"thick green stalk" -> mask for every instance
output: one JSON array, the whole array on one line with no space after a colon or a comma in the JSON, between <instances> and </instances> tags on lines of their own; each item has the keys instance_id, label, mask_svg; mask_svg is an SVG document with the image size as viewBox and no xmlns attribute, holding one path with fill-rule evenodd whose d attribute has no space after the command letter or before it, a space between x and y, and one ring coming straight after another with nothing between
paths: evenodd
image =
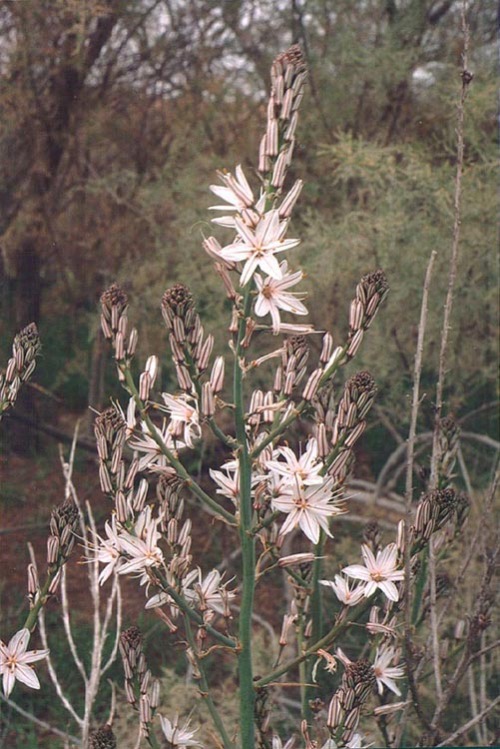
<instances>
[{"instance_id":1,"label":"thick green stalk","mask_svg":"<svg viewBox=\"0 0 500 749\"><path fill-rule=\"evenodd\" d=\"M240 321L235 351L234 370L234 392L236 436L239 444L238 451L240 474L240 538L242 553L242 589L239 626L239 639L240 643L239 660L240 712L240 727L242 747L246 749L254 749L254 708L255 696L253 680L252 651L252 618L255 584L255 540L251 532L253 514L251 492L251 460L249 456L245 426L243 385L243 374L240 362L242 351L241 343L245 334L246 320L250 307L251 300L248 284L245 293L242 317Z\"/></svg>"}]
</instances>

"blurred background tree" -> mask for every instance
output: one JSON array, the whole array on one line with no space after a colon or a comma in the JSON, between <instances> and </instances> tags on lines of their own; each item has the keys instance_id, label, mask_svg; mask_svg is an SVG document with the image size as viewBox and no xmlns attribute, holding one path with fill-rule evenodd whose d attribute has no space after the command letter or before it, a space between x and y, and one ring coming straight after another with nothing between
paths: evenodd
<instances>
[{"instance_id":1,"label":"blurred background tree","mask_svg":"<svg viewBox=\"0 0 500 749\"><path fill-rule=\"evenodd\" d=\"M89 404L100 409L105 401L105 363L95 305L101 290L116 278L130 291L143 354L166 350L158 308L163 288L181 280L193 287L202 316L224 342L225 302L200 246L202 235L212 231L206 206L211 202L207 189L217 168L231 168L241 160L250 174L262 125L269 64L277 52L295 40L303 46L310 68L308 102L300 128L294 175L307 179L293 234L303 238L301 261L311 276L313 319L319 328L344 326L348 301L360 275L381 265L393 286L388 305L364 348L362 364L372 370L383 387L379 402L398 429L404 427L424 269L432 248L439 251L424 377L432 387L451 240L455 106L460 58L459 3L448 0L228 0L218 3L207 0L2 0L0 7L1 68L0 181L0 236L2 275L0 330L5 347L17 329L34 319L39 325L45 349L37 380L47 391L28 404L46 421L57 421L66 410L85 412ZM491 219L496 203L493 168L497 137L494 113L494 3L490 0L469 6L474 79L467 110L465 196L458 299L453 320L453 351L447 396L449 408L461 417L495 399L495 233ZM432 419L432 394L423 405L423 414ZM491 408L479 424L491 428Z\"/></svg>"}]
</instances>

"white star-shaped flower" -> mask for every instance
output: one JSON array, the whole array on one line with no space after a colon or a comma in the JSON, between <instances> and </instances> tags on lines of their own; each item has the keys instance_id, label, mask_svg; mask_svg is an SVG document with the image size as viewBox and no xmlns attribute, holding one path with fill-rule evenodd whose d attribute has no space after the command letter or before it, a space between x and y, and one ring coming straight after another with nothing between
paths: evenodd
<instances>
[{"instance_id":1,"label":"white star-shaped flower","mask_svg":"<svg viewBox=\"0 0 500 749\"><path fill-rule=\"evenodd\" d=\"M316 438L312 438L308 441L306 450L298 459L291 448L284 446L280 447L276 450L275 457L284 457L284 461L273 459L266 462L266 467L272 472L282 477L289 483L294 485L298 482L301 486L319 485L323 484L325 479L318 473L324 465L318 459L318 447Z\"/></svg>"},{"instance_id":2,"label":"white star-shaped flower","mask_svg":"<svg viewBox=\"0 0 500 749\"><path fill-rule=\"evenodd\" d=\"M377 552L376 558L368 546L362 545L361 550L365 566L356 564L344 568L342 572L350 577L361 580L365 582L365 596L369 597L378 589L382 590L389 600L398 601L399 595L395 582L404 580L404 570L397 569L397 547L395 543L391 543L384 549Z\"/></svg>"},{"instance_id":3,"label":"white star-shaped flower","mask_svg":"<svg viewBox=\"0 0 500 749\"><path fill-rule=\"evenodd\" d=\"M329 527L329 518L344 511L339 505L334 503L335 495L333 488L333 480L328 476L321 485L305 486L299 484L284 486L281 494L272 498L272 509L287 513L288 517L281 528L280 535L285 535L298 525L308 538L316 545L319 541L321 528L328 536L332 537Z\"/></svg>"},{"instance_id":4,"label":"white star-shaped flower","mask_svg":"<svg viewBox=\"0 0 500 749\"><path fill-rule=\"evenodd\" d=\"M339 600L347 606L356 606L365 596L365 590L363 585L351 588L348 580L337 574L334 581L326 580L320 580L321 584L332 588Z\"/></svg>"},{"instance_id":5,"label":"white star-shaped flower","mask_svg":"<svg viewBox=\"0 0 500 749\"><path fill-rule=\"evenodd\" d=\"M216 494L229 498L237 508L238 507L240 498L240 488L239 465L238 461L230 461L220 467L224 470L217 470L209 469L209 473L212 479L217 483L219 488L216 489Z\"/></svg>"},{"instance_id":6,"label":"white star-shaped flower","mask_svg":"<svg viewBox=\"0 0 500 749\"><path fill-rule=\"evenodd\" d=\"M134 435L128 442L129 448L142 454L139 460L138 472L148 469L151 470L165 466L166 460L161 449L151 434L148 426L144 421L140 421L141 432ZM178 436L174 437L172 433L172 425L179 422L172 420L168 424L164 424L161 429L156 427L156 433L161 439L165 446L170 450L179 450L186 447L186 443L180 440ZM180 423L181 431L185 431L182 423Z\"/></svg>"},{"instance_id":7,"label":"white star-shaped flower","mask_svg":"<svg viewBox=\"0 0 500 749\"><path fill-rule=\"evenodd\" d=\"M193 738L196 732L189 730L189 721L181 728L179 728L177 715L173 722L163 716L160 715L160 722L164 734L171 747L175 747L175 749L183 749L186 747L201 747L201 744Z\"/></svg>"},{"instance_id":8,"label":"white star-shaped flower","mask_svg":"<svg viewBox=\"0 0 500 749\"><path fill-rule=\"evenodd\" d=\"M402 678L405 674L404 669L399 666L389 666L396 656L396 652L392 647L384 646L376 649L375 661L373 667L375 673L379 695L382 694L384 685L398 696L400 696L401 692L395 683L394 679Z\"/></svg>"},{"instance_id":9,"label":"white star-shaped flower","mask_svg":"<svg viewBox=\"0 0 500 749\"><path fill-rule=\"evenodd\" d=\"M162 397L165 403L165 408L170 414L172 419L169 430L172 435L175 438L181 434L186 445L191 448L194 446L194 440L198 440L201 436L201 429L199 421L199 414L197 401L193 398L187 395L183 395L173 396L167 393L162 393Z\"/></svg>"},{"instance_id":10,"label":"white star-shaped flower","mask_svg":"<svg viewBox=\"0 0 500 749\"><path fill-rule=\"evenodd\" d=\"M240 473L238 460L229 460L221 466L221 470L217 470L209 469L209 473L212 479L217 483L219 488L216 490L216 494L227 497L238 507L240 498ZM251 482L252 487L262 480L262 476L252 473Z\"/></svg>"},{"instance_id":11,"label":"white star-shaped flower","mask_svg":"<svg viewBox=\"0 0 500 749\"><path fill-rule=\"evenodd\" d=\"M240 285L244 286L250 279L258 267L274 279L281 279L282 272L275 254L292 248L299 244L300 239L283 239L288 225L286 221L280 221L278 211L272 210L262 215L254 231L250 228L239 218L235 217L235 227L238 233L239 237L236 241L220 250L220 255L225 261L240 262L246 261L240 279Z\"/></svg>"},{"instance_id":12,"label":"white star-shaped flower","mask_svg":"<svg viewBox=\"0 0 500 749\"><path fill-rule=\"evenodd\" d=\"M202 570L198 568L189 573L183 582L183 594L190 603L194 604L202 611L209 609L223 615L228 615L228 602L235 597L236 593L226 589L227 583L223 583L220 572L214 569L203 578Z\"/></svg>"},{"instance_id":13,"label":"white star-shaped flower","mask_svg":"<svg viewBox=\"0 0 500 749\"><path fill-rule=\"evenodd\" d=\"M301 281L304 277L303 271L299 271L292 273L287 273L288 265L284 260L280 265L281 278L269 277L263 279L260 274L255 273L254 278L258 291L255 307L255 314L261 318L270 313L272 320L274 333L279 334L281 327L280 310L300 315L308 315L308 310L299 298L298 293L286 291ZM301 294L303 299L305 294Z\"/></svg>"},{"instance_id":14,"label":"white star-shaped flower","mask_svg":"<svg viewBox=\"0 0 500 749\"><path fill-rule=\"evenodd\" d=\"M219 205L210 207L209 210L221 211L230 210L241 212L243 209L251 207L254 203L254 196L241 165L237 165L235 171L235 176L228 172L218 172L218 175L225 186L215 185L210 185L210 190L216 195L229 205Z\"/></svg>"},{"instance_id":15,"label":"white star-shaped flower","mask_svg":"<svg viewBox=\"0 0 500 749\"><path fill-rule=\"evenodd\" d=\"M101 571L99 575L99 584L102 585L120 565L121 555L121 550L119 534L117 526L116 516L112 515L111 522L106 521L105 526L105 530L107 538L104 539L96 534L98 542L97 547L97 557L99 562L106 565ZM94 561L91 556L89 562Z\"/></svg>"},{"instance_id":16,"label":"white star-shaped flower","mask_svg":"<svg viewBox=\"0 0 500 749\"><path fill-rule=\"evenodd\" d=\"M216 185L211 185L210 190L220 198L225 201L226 205L211 206L208 210L217 211L232 211L237 212L243 221L250 226L254 226L258 223L260 215L265 205L265 197L263 193L256 203L250 186L240 165L237 165L234 176L229 172L217 172L224 186ZM226 215L212 219L212 223L231 229L235 229L235 215Z\"/></svg>"},{"instance_id":17,"label":"white star-shaped flower","mask_svg":"<svg viewBox=\"0 0 500 749\"><path fill-rule=\"evenodd\" d=\"M157 543L161 535L157 526L162 520L161 516L154 518L151 514L151 507L147 507L141 514L134 527L134 535L127 531L123 531L118 535L121 552L131 558L119 566L118 574L127 574L135 572L144 573L147 568L160 566L163 562L163 554Z\"/></svg>"},{"instance_id":18,"label":"white star-shaped flower","mask_svg":"<svg viewBox=\"0 0 500 749\"><path fill-rule=\"evenodd\" d=\"M29 664L45 658L49 654L49 650L39 650L27 651L27 647L30 639L30 632L27 628L23 628L12 637L7 645L0 639L0 672L3 678L3 690L6 697L8 697L12 691L16 679L30 687L36 689L40 689L40 684L37 676L34 670Z\"/></svg>"}]
</instances>

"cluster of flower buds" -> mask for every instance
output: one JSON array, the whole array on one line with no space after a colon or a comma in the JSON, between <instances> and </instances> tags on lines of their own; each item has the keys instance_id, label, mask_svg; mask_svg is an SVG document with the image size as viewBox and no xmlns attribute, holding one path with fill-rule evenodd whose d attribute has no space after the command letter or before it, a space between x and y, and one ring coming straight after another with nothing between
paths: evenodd
<instances>
[{"instance_id":1,"label":"cluster of flower buds","mask_svg":"<svg viewBox=\"0 0 500 749\"><path fill-rule=\"evenodd\" d=\"M89 740L89 749L116 749L117 745L117 741L110 724L105 724L90 733Z\"/></svg>"},{"instance_id":2,"label":"cluster of flower buds","mask_svg":"<svg viewBox=\"0 0 500 749\"><path fill-rule=\"evenodd\" d=\"M327 725L337 742L341 740L344 746L350 741L358 725L362 706L368 697L376 683L376 676L373 668L368 660L361 660L346 664L341 685L330 702L327 719Z\"/></svg>"},{"instance_id":3,"label":"cluster of flower buds","mask_svg":"<svg viewBox=\"0 0 500 749\"><path fill-rule=\"evenodd\" d=\"M262 174L266 174L273 168L270 181L273 188L281 189L292 157L295 140L295 134L298 118L298 111L303 95L303 89L307 76L306 65L299 45L293 45L274 60L271 70L272 89L267 112L267 125L266 132L261 141L259 155L259 170Z\"/></svg>"},{"instance_id":4,"label":"cluster of flower buds","mask_svg":"<svg viewBox=\"0 0 500 749\"><path fill-rule=\"evenodd\" d=\"M211 334L204 339L204 332L199 315L196 310L193 297L188 287L182 284L176 284L165 291L162 298L162 311L163 317L169 331L169 338L173 359L175 363L178 382L182 390L191 393L193 389L193 382L191 376L197 376L207 369L215 340Z\"/></svg>"},{"instance_id":5,"label":"cluster of flower buds","mask_svg":"<svg viewBox=\"0 0 500 749\"><path fill-rule=\"evenodd\" d=\"M360 371L346 382L342 396L338 404L336 416L332 419L327 417L325 424L325 433L331 430L330 435L331 446L338 453L330 465L329 472L335 479L337 484L342 484L349 474L354 459L353 450L354 445L363 433L366 427L365 417L372 405L376 394L376 388L374 380L370 373L366 371Z\"/></svg>"},{"instance_id":6,"label":"cluster of flower buds","mask_svg":"<svg viewBox=\"0 0 500 749\"><path fill-rule=\"evenodd\" d=\"M114 283L101 295L101 326L105 337L112 342L115 352L115 358L117 362L123 362L129 360L133 357L137 346L138 336L137 330L133 328L128 335L128 320L127 316L128 302L128 298L126 293L118 284Z\"/></svg>"},{"instance_id":7,"label":"cluster of flower buds","mask_svg":"<svg viewBox=\"0 0 500 749\"><path fill-rule=\"evenodd\" d=\"M77 528L79 519L79 513L77 507L71 498L66 500L52 511L50 523L51 536L58 539L58 555L65 562L68 558L74 545L75 537L75 532Z\"/></svg>"},{"instance_id":8,"label":"cluster of flower buds","mask_svg":"<svg viewBox=\"0 0 500 749\"><path fill-rule=\"evenodd\" d=\"M48 594L53 595L57 589L60 577L60 570L69 557L75 542L75 534L79 520L78 509L72 499L67 499L52 511L50 523L50 534L47 541L47 566L50 574L56 573L51 583ZM31 600L35 600L39 590L33 592L32 588L35 583L36 571L32 572L32 564L28 569L28 592Z\"/></svg>"},{"instance_id":9,"label":"cluster of flower buds","mask_svg":"<svg viewBox=\"0 0 500 749\"><path fill-rule=\"evenodd\" d=\"M135 481L141 465L139 459L135 454L127 469L123 456L123 449L130 429L127 425L120 409L113 405L97 416L94 423L94 430L99 461L99 476L102 491L110 496L115 502L117 520L122 524L133 518L136 513L140 513L144 508L148 492L148 483L144 478L135 486ZM132 421L132 413L127 418Z\"/></svg>"},{"instance_id":10,"label":"cluster of flower buds","mask_svg":"<svg viewBox=\"0 0 500 749\"><path fill-rule=\"evenodd\" d=\"M117 489L123 487L125 476L125 465L123 459L123 449L125 444L127 430L125 421L121 413L115 406L111 406L96 417L94 424L94 430L99 461L99 475L102 492L113 495Z\"/></svg>"},{"instance_id":11,"label":"cluster of flower buds","mask_svg":"<svg viewBox=\"0 0 500 749\"><path fill-rule=\"evenodd\" d=\"M159 704L160 684L158 680L152 678L151 672L148 668L142 646L142 636L140 631L136 626L132 626L120 633L119 648L123 664L125 679L125 692L127 701L139 711L142 734L147 736L149 732L149 725L152 721L153 715Z\"/></svg>"},{"instance_id":12,"label":"cluster of flower buds","mask_svg":"<svg viewBox=\"0 0 500 749\"><path fill-rule=\"evenodd\" d=\"M294 388L299 385L306 373L306 367L309 354L309 347L307 337L302 335L287 337L284 342L280 365L276 369L273 389L276 394L281 395L290 396Z\"/></svg>"},{"instance_id":13,"label":"cluster of flower buds","mask_svg":"<svg viewBox=\"0 0 500 749\"><path fill-rule=\"evenodd\" d=\"M165 535L166 540L172 551L172 557L169 563L169 571L179 581L186 575L190 568L192 560L191 552L191 529L192 525L191 520L187 519L181 524L184 512L184 499L179 495L183 484L175 472L168 470L161 475L157 485L157 496L160 506L160 515L162 519L160 526Z\"/></svg>"},{"instance_id":14,"label":"cluster of flower buds","mask_svg":"<svg viewBox=\"0 0 500 749\"><path fill-rule=\"evenodd\" d=\"M349 359L354 357L360 346L365 332L371 324L381 304L388 292L389 288L385 273L380 269L363 276L356 289L356 294L351 304L350 311L348 344L346 355Z\"/></svg>"},{"instance_id":15,"label":"cluster of flower buds","mask_svg":"<svg viewBox=\"0 0 500 749\"><path fill-rule=\"evenodd\" d=\"M461 529L469 511L470 501L467 495L458 493L452 487L445 489L439 489L423 494L417 507L415 522L410 531L410 542L413 554L425 546L434 532L443 528L449 521L454 520L457 531Z\"/></svg>"},{"instance_id":16,"label":"cluster of flower buds","mask_svg":"<svg viewBox=\"0 0 500 749\"><path fill-rule=\"evenodd\" d=\"M12 357L9 359L5 373L0 373L0 416L15 403L22 383L28 380L34 371L36 364L35 359L41 348L37 327L35 323L31 323L17 334L14 339L12 349Z\"/></svg>"},{"instance_id":17,"label":"cluster of flower buds","mask_svg":"<svg viewBox=\"0 0 500 749\"><path fill-rule=\"evenodd\" d=\"M249 406L249 415L247 421L248 426L251 427L256 436L261 425L272 424L278 408L281 410L283 407L283 402L277 401L272 391L263 392L259 389L255 389L252 393Z\"/></svg>"}]
</instances>

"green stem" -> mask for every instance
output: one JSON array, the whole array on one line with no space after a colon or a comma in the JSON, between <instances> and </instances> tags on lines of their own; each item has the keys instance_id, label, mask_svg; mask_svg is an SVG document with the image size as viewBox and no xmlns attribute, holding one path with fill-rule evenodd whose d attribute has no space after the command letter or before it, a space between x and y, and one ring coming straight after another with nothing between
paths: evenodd
<instances>
[{"instance_id":1,"label":"green stem","mask_svg":"<svg viewBox=\"0 0 500 749\"><path fill-rule=\"evenodd\" d=\"M50 597L48 592L51 584L64 563L64 561L58 565L54 571L48 572L45 582L42 588L40 589L35 602L28 615L23 626L31 632L35 626L40 610L47 602Z\"/></svg>"},{"instance_id":2,"label":"green stem","mask_svg":"<svg viewBox=\"0 0 500 749\"><path fill-rule=\"evenodd\" d=\"M421 567L418 576L414 594L412 612L412 624L415 626L419 618L419 612L425 586L427 574L427 562L428 552L426 547L425 552L421 558Z\"/></svg>"},{"instance_id":3,"label":"green stem","mask_svg":"<svg viewBox=\"0 0 500 749\"><path fill-rule=\"evenodd\" d=\"M146 739L149 745L154 749L161 749L160 745L157 740L155 734L151 732L151 729Z\"/></svg>"},{"instance_id":4,"label":"green stem","mask_svg":"<svg viewBox=\"0 0 500 749\"><path fill-rule=\"evenodd\" d=\"M219 713L211 697L205 671L204 666L196 651L196 644L189 619L186 615L184 618L185 624L186 636L192 652L196 660L197 667L200 675L198 680L200 685L200 693L206 704L212 718L214 724L223 742L224 749L234 749L234 744L230 739Z\"/></svg>"},{"instance_id":5,"label":"green stem","mask_svg":"<svg viewBox=\"0 0 500 749\"><path fill-rule=\"evenodd\" d=\"M240 651L239 657L240 725L242 747L254 749L254 708L255 696L253 680L251 619L253 607L255 584L255 540L251 533L253 513L251 491L251 460L249 454L245 426L243 384L243 375L239 360L242 353L241 342L245 334L246 318L250 309L251 300L248 284L245 290L242 318L240 320L234 360L234 394L236 435L239 445L240 489L240 537L242 553L242 589L239 626Z\"/></svg>"},{"instance_id":6,"label":"green stem","mask_svg":"<svg viewBox=\"0 0 500 749\"><path fill-rule=\"evenodd\" d=\"M299 675L301 704L301 717L308 720L310 710L308 706L308 690L306 685L307 679L307 664L305 660L299 664ZM304 611L301 607L299 614L298 629L297 633L298 651L301 655L304 651L304 626L305 622Z\"/></svg>"},{"instance_id":7,"label":"green stem","mask_svg":"<svg viewBox=\"0 0 500 749\"><path fill-rule=\"evenodd\" d=\"M322 574L322 562L326 535L321 529L319 542L315 546L314 552L315 556L312 573L311 586L312 589L311 598L312 638L313 642L317 642L321 638L323 631L322 599L321 592L321 587L319 581ZM309 705L309 701L312 697L312 689L309 685L306 689L305 703L306 707L303 717L310 723L312 715ZM309 684L311 681L312 665L307 670L307 678Z\"/></svg>"},{"instance_id":8,"label":"green stem","mask_svg":"<svg viewBox=\"0 0 500 749\"><path fill-rule=\"evenodd\" d=\"M321 529L319 543L314 548L315 557L313 565L311 584L312 589L311 600L312 632L312 636L313 642L321 638L323 626L322 608L321 593L321 589L319 581L322 573L323 552L326 539L325 533Z\"/></svg>"},{"instance_id":9,"label":"green stem","mask_svg":"<svg viewBox=\"0 0 500 749\"><path fill-rule=\"evenodd\" d=\"M151 437L155 441L163 455L164 455L180 477L185 481L187 487L200 499L202 503L210 507L218 516L222 518L230 525L235 526L235 519L233 514L227 511L222 507L205 492L201 488L192 478L181 462L175 456L166 446L156 427L149 416L146 408L140 397L129 368L121 363L119 363L120 369L125 378L127 389L134 399L140 414L147 426Z\"/></svg>"},{"instance_id":10,"label":"green stem","mask_svg":"<svg viewBox=\"0 0 500 749\"><path fill-rule=\"evenodd\" d=\"M304 660L317 653L318 649L327 648L335 639L339 635L351 624L357 621L366 611L372 605L367 599L364 603L357 607L351 618L345 619L333 626L331 630L323 637L311 646L301 655L283 664L255 682L255 688L265 686L274 681L291 669L297 666Z\"/></svg>"}]
</instances>

